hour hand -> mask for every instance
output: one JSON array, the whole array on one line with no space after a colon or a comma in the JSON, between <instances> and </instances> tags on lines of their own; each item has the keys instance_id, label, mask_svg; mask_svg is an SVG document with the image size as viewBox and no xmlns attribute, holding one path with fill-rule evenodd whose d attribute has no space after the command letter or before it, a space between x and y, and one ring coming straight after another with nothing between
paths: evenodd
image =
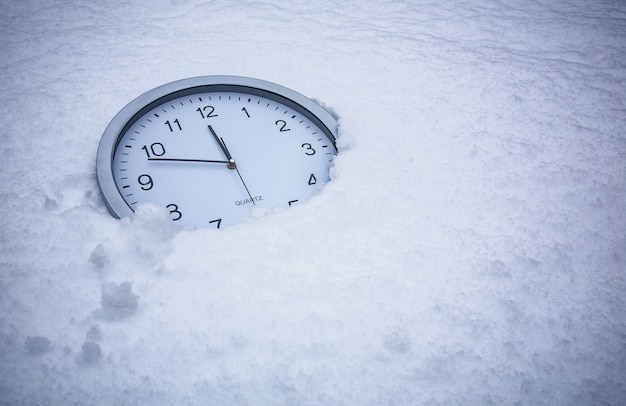
<instances>
[{"instance_id":1,"label":"hour hand","mask_svg":"<svg viewBox=\"0 0 626 406\"><path fill-rule=\"evenodd\" d=\"M214 130L211 125L208 125L208 128L213 137L223 152L228 161L227 167L230 169L236 169L236 163L235 161L230 154L223 140L224 139L219 138L215 131Z\"/></svg>"}]
</instances>

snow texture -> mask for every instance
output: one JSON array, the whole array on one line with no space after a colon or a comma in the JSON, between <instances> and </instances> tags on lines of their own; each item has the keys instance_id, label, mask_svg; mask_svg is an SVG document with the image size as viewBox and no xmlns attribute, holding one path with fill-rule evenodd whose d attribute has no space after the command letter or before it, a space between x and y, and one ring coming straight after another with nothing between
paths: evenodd
<instances>
[{"instance_id":1,"label":"snow texture","mask_svg":"<svg viewBox=\"0 0 626 406\"><path fill-rule=\"evenodd\" d=\"M626 397L626 2L615 0L306 1L302 0L216 1L177 0L133 1L4 1L0 8L0 118L0 404L13 405L175 405L409 405L499 404L514 405L620 405ZM105 209L95 177L95 154L101 134L112 117L130 100L153 87L181 78L212 74L244 75L276 82L322 101L339 116L340 134L331 180L317 197L301 206L275 212L224 230L175 228L161 209L145 206L134 219L114 220Z\"/></svg>"}]
</instances>

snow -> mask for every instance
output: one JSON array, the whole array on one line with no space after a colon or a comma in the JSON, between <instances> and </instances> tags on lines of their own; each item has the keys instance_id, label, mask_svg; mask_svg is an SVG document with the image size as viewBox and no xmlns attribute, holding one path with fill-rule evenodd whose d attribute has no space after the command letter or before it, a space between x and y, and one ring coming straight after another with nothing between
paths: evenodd
<instances>
[{"instance_id":1,"label":"snow","mask_svg":"<svg viewBox=\"0 0 626 406\"><path fill-rule=\"evenodd\" d=\"M626 398L626 80L626 5L620 1L346 1L212 1L181 0L85 2L84 1L4 1L0 9L1 91L0 118L0 404L151 404L155 405L324 404L524 404L622 404ZM340 138L331 180L320 194L303 205L265 215L224 230L179 230L160 209L145 206L132 221L112 219L101 200L95 174L95 155L100 137L110 119L129 101L153 87L181 78L213 74L245 75L275 82L322 101L340 117Z\"/></svg>"}]
</instances>

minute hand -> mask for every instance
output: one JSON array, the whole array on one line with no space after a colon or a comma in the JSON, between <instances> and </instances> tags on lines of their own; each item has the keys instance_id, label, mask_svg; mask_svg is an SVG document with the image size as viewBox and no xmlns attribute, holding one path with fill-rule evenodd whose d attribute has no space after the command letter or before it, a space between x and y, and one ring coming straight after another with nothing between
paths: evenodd
<instances>
[{"instance_id":1,"label":"minute hand","mask_svg":"<svg viewBox=\"0 0 626 406\"><path fill-rule=\"evenodd\" d=\"M230 162L229 161L217 160L210 160L196 159L174 158L165 158L151 157L147 159L150 161L164 161L185 162L189 162L210 163L224 163L229 164Z\"/></svg>"},{"instance_id":2,"label":"minute hand","mask_svg":"<svg viewBox=\"0 0 626 406\"><path fill-rule=\"evenodd\" d=\"M208 125L208 128L217 143L220 147L227 159L228 159L227 166L230 169L236 169L236 163L235 161L230 154L223 140L224 139L219 138L216 133L213 129L211 125Z\"/></svg>"}]
</instances>

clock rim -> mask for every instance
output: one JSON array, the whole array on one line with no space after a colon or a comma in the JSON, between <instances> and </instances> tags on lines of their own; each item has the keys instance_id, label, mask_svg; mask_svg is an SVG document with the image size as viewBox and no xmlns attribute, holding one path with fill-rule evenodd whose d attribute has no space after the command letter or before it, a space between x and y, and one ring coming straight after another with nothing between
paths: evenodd
<instances>
[{"instance_id":1,"label":"clock rim","mask_svg":"<svg viewBox=\"0 0 626 406\"><path fill-rule=\"evenodd\" d=\"M290 107L304 115L318 126L330 140L336 153L336 140L339 126L336 118L320 105L311 99L293 90L269 81L244 76L222 75L210 75L186 78L174 81L154 88L138 96L121 109L110 122L103 133L98 147L96 161L96 174L101 193L108 210L115 218L129 217L135 212L123 198L114 180L112 164L115 152L120 141L126 130L148 111L170 100L187 95L201 93L207 91L215 92L228 91L265 97Z\"/></svg>"}]
</instances>

